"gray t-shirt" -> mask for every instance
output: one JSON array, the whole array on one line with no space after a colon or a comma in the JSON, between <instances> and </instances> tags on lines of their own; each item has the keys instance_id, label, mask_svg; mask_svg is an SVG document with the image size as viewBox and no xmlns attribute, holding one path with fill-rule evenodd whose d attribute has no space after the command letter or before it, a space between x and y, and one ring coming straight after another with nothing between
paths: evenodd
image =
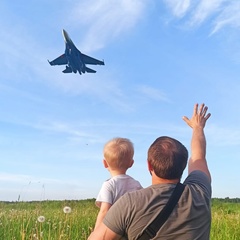
<instances>
[{"instance_id":1,"label":"gray t-shirt","mask_svg":"<svg viewBox=\"0 0 240 240\"><path fill-rule=\"evenodd\" d=\"M182 195L177 205L154 239L171 240L208 240L209 238L211 221L211 207L210 203L211 197L211 184L206 174L200 171L194 171L188 176L184 182L186 186ZM157 184L144 189L129 193L127 193L122 197L111 207L103 221L106 226L116 233L125 237L121 239L128 239L135 240L141 235L143 231L156 217L166 204L174 189L177 184Z\"/></svg>"},{"instance_id":2,"label":"gray t-shirt","mask_svg":"<svg viewBox=\"0 0 240 240\"><path fill-rule=\"evenodd\" d=\"M142 189L142 187L140 183L136 180L128 175L124 174L122 174L113 177L104 182L98 195L96 200L96 204L99 208L100 207L102 202L110 203L111 205L115 203L119 198L127 192L135 191L141 189Z\"/></svg>"}]
</instances>

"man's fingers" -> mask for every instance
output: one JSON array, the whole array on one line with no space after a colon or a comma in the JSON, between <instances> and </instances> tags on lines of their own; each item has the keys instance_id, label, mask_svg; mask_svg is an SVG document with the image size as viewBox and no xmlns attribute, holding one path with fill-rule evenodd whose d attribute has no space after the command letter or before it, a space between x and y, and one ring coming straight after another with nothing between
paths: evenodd
<instances>
[{"instance_id":1,"label":"man's fingers","mask_svg":"<svg viewBox=\"0 0 240 240\"><path fill-rule=\"evenodd\" d=\"M196 115L198 110L198 104L195 104L194 107L193 115Z\"/></svg>"},{"instance_id":2,"label":"man's fingers","mask_svg":"<svg viewBox=\"0 0 240 240\"><path fill-rule=\"evenodd\" d=\"M182 118L187 124L189 121L189 119L185 116L183 116Z\"/></svg>"},{"instance_id":3,"label":"man's fingers","mask_svg":"<svg viewBox=\"0 0 240 240\"><path fill-rule=\"evenodd\" d=\"M199 114L202 115L204 115L205 111L205 104L202 103L200 106L199 110Z\"/></svg>"},{"instance_id":4,"label":"man's fingers","mask_svg":"<svg viewBox=\"0 0 240 240\"><path fill-rule=\"evenodd\" d=\"M208 113L205 118L205 120L209 120L208 119L211 115L212 114Z\"/></svg>"}]
</instances>

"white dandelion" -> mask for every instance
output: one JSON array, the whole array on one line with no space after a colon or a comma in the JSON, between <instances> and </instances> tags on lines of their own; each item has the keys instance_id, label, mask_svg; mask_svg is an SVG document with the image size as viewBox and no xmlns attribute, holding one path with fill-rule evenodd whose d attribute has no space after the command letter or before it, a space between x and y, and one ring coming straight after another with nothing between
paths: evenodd
<instances>
[{"instance_id":1,"label":"white dandelion","mask_svg":"<svg viewBox=\"0 0 240 240\"><path fill-rule=\"evenodd\" d=\"M37 234L33 234L33 240L38 240Z\"/></svg>"},{"instance_id":2,"label":"white dandelion","mask_svg":"<svg viewBox=\"0 0 240 240\"><path fill-rule=\"evenodd\" d=\"M71 207L67 206L66 205L63 209L63 212L67 214L71 213Z\"/></svg>"},{"instance_id":3,"label":"white dandelion","mask_svg":"<svg viewBox=\"0 0 240 240\"><path fill-rule=\"evenodd\" d=\"M37 222L43 223L45 221L45 217L43 216L39 216L37 220L39 221Z\"/></svg>"}]
</instances>

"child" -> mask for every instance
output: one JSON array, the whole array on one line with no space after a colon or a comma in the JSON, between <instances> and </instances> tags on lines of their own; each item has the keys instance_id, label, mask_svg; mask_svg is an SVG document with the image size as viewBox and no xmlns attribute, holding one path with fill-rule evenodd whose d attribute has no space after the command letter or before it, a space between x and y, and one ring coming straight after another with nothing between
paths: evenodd
<instances>
[{"instance_id":1,"label":"child","mask_svg":"<svg viewBox=\"0 0 240 240\"><path fill-rule=\"evenodd\" d=\"M96 200L96 204L100 209L96 222L95 226L95 230L100 223L101 223L104 217L109 209L121 196L127 192L132 191L138 190L142 188L141 184L130 176L126 175L126 171L132 166L134 162L133 158L134 152L133 144L129 139L123 138L114 138L105 144L103 152L104 156L104 160L103 161L104 167L108 169L111 175L111 178L104 182Z\"/></svg>"}]
</instances>

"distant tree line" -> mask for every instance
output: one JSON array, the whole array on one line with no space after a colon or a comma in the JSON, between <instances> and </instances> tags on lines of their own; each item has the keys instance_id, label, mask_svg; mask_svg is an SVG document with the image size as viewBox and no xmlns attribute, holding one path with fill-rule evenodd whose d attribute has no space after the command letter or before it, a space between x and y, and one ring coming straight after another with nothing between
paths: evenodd
<instances>
[{"instance_id":1,"label":"distant tree line","mask_svg":"<svg viewBox=\"0 0 240 240\"><path fill-rule=\"evenodd\" d=\"M212 198L212 202L219 202L234 203L240 203L240 198L232 198L227 197L223 198Z\"/></svg>"}]
</instances>

